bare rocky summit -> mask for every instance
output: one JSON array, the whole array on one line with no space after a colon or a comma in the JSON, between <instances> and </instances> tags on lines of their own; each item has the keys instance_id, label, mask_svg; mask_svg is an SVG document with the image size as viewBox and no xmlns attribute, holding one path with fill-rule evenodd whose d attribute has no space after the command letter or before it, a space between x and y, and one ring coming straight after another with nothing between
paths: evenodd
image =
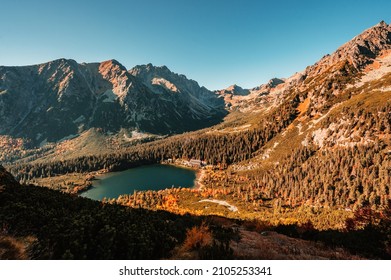
<instances>
[{"instance_id":1,"label":"bare rocky summit","mask_svg":"<svg viewBox=\"0 0 391 280\"><path fill-rule=\"evenodd\" d=\"M173 74L166 66L159 71L163 73L160 82L154 75L154 81L148 81L134 70L130 72L116 60L111 60L100 63L88 63L78 64L75 60L65 59L60 59L37 65L18 67L10 67L0 66L0 134L31 139L33 143L37 145L72 138L91 128L98 128L108 133L116 133L123 128L157 134L171 134L198 129L218 123L225 116L224 103L211 92L182 75Z\"/></svg>"},{"instance_id":2,"label":"bare rocky summit","mask_svg":"<svg viewBox=\"0 0 391 280\"><path fill-rule=\"evenodd\" d=\"M342 61L347 60L355 69L359 70L371 61L383 51L391 49L391 25L389 25L382 20L380 23L366 30L351 40L340 47L333 53L325 56L316 64L307 70L308 75L319 74L326 70L330 67Z\"/></svg>"},{"instance_id":3,"label":"bare rocky summit","mask_svg":"<svg viewBox=\"0 0 391 280\"><path fill-rule=\"evenodd\" d=\"M391 54L391 26L382 21L380 23L364 31L337 49L334 53L326 55L313 65L309 66L303 71L297 73L286 79L272 79L267 83L249 90L246 95L234 94L231 87L224 90L217 91L217 93L223 96L230 110L239 110L244 112L253 111L258 111L270 107L278 106L283 98L295 91L308 92L313 105L313 115L320 113L332 97L338 95L346 86L355 84L362 73L367 72L373 68L365 68L375 63L374 68L379 67L378 61L380 57L384 58Z\"/></svg>"}]
</instances>

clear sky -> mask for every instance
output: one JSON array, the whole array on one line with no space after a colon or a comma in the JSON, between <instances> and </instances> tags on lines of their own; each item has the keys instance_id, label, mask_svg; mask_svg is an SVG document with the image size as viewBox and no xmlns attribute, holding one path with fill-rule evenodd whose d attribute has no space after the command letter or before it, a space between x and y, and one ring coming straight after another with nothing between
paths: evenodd
<instances>
[{"instance_id":1,"label":"clear sky","mask_svg":"<svg viewBox=\"0 0 391 280\"><path fill-rule=\"evenodd\" d=\"M272 77L287 77L304 69L366 29L384 20L389 24L391 20L391 0L357 0L297 1L227 0L69 0L64 1L48 0L0 0L0 65L25 65L41 63L60 58L72 58L79 62L95 62L115 58L129 69L138 64L165 65L175 72L183 74L211 90L225 88L234 83L246 88L251 88L266 82Z\"/></svg>"}]
</instances>

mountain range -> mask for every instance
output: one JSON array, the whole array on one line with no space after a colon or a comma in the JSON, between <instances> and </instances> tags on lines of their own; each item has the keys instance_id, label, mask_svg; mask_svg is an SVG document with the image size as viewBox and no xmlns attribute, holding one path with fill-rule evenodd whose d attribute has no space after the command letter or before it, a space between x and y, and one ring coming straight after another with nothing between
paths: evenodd
<instances>
[{"instance_id":1,"label":"mountain range","mask_svg":"<svg viewBox=\"0 0 391 280\"><path fill-rule=\"evenodd\" d=\"M199 129L219 123L226 114L223 100L207 89L199 86L197 82L188 79L184 76L172 73L167 67L155 67L150 64L135 67L129 71L116 60L112 60L99 63L88 63L78 64L74 60L60 59L38 65L19 67L0 67L0 134L21 138L26 138L36 145L73 138L92 128L97 128L108 133L116 133L123 129L159 134L170 134Z\"/></svg>"},{"instance_id":2,"label":"mountain range","mask_svg":"<svg viewBox=\"0 0 391 280\"><path fill-rule=\"evenodd\" d=\"M276 108L296 94L300 104L300 119L295 120L296 126L309 128L307 133L301 130L295 136L306 135L308 139L313 137L315 119L330 113L336 105L362 93L355 90L379 80L383 81L380 95L388 95L387 79L389 71L391 47L390 26L382 21L346 43L330 55L326 55L316 63L286 79L273 78L266 84L250 89L244 89L237 85L213 92L184 76L171 72L166 66L140 65L128 70L115 59L99 63L78 63L70 59L61 59L37 65L16 67L0 66L0 139L5 149L16 146L21 149L42 148L49 143L61 143L70 139L90 139L102 135L106 138L116 134L119 141L125 142L131 139L147 139L154 135L164 136L202 129L221 123L225 127L237 131L234 123L240 123L249 129L253 126L246 124L246 118L263 118L271 109ZM380 97L377 93L372 100ZM218 126L211 130L220 130Z\"/></svg>"},{"instance_id":3,"label":"mountain range","mask_svg":"<svg viewBox=\"0 0 391 280\"><path fill-rule=\"evenodd\" d=\"M331 55L326 55L317 63L287 79L272 79L266 84L250 89L244 89L236 85L214 92L210 91L184 76L173 73L166 66L156 67L151 64L136 66L129 71L116 60L111 60L100 63L78 63L70 59L61 59L33 66L11 67L0 66L0 134L20 138L26 138L36 145L73 138L92 128L98 128L105 132L116 133L123 129L163 135L180 133L212 126L222 121L227 112L235 109L252 111L262 109L264 104L279 103L281 93L291 91L294 87L301 90L313 84L314 88L310 93L311 101L321 107L331 95L335 96L342 90L335 84L326 85L331 89L316 89L322 76L329 79L338 75L347 76L364 71L363 67L375 63L376 68L381 66L378 56L386 57L390 46L390 28L385 22L381 22L342 46ZM320 95L321 99L311 95ZM325 94L332 89L332 94Z\"/></svg>"},{"instance_id":4,"label":"mountain range","mask_svg":"<svg viewBox=\"0 0 391 280\"><path fill-rule=\"evenodd\" d=\"M0 67L0 163L7 169L0 168L0 196L5 214L0 213L0 224L14 224L14 228L21 228L14 222L14 216L30 226L30 221L37 221L33 228L45 237L47 230L41 230L39 215L53 214L58 219L57 201L67 200L64 212L76 200L81 205L92 203L71 196L90 187L92 178L98 173L118 171L146 164L200 162L208 164L199 170L196 189L174 188L156 191L134 191L96 206L106 209L106 204L151 210L163 210L178 214L211 215L224 226L219 236L232 238L238 229L242 239L249 244L258 244L262 253L273 235L267 228L295 237L321 242L334 248L343 247L354 255L367 258L390 258L391 160L391 26L383 21L358 35L332 53L324 56L314 64L288 78L276 78L249 90L236 85L212 92L182 75L172 73L166 66L140 65L128 70L115 60L98 63L83 63L62 59L38 65L19 67ZM83 223L71 224L65 227L71 234L77 225L82 240L85 233ZM225 243L214 243L224 255L232 249L228 238ZM64 196L59 193L27 185L31 183L73 194ZM300 249L289 247L286 251L296 256ZM207 230L204 225L189 232L198 233ZM29 207L16 202L21 195ZM231 211L222 205L234 205L238 211ZM34 217L30 220L20 215L21 211ZM79 243L73 243L73 252L79 252ZM36 208L34 198L39 198L41 208ZM12 207L7 206L7 197L13 199ZM216 215L236 220L237 225ZM66 246L58 251L69 256ZM82 207L76 207L71 213L76 215ZM48 240L57 245L56 240L49 234ZM245 232L246 222L253 232ZM52 245L45 247L50 256Z\"/></svg>"}]
</instances>

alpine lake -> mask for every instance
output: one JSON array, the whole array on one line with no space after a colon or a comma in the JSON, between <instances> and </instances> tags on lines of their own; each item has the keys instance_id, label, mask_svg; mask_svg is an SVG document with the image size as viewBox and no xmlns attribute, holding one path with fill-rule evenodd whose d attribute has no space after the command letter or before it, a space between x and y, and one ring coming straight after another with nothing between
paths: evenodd
<instances>
[{"instance_id":1,"label":"alpine lake","mask_svg":"<svg viewBox=\"0 0 391 280\"><path fill-rule=\"evenodd\" d=\"M80 196L96 200L101 200L104 198L116 198L123 194L133 194L134 191L156 190L160 190L173 187L185 187L190 188L195 185L196 173L194 170L168 165L151 165L147 166L138 167L119 172L111 172L97 176L93 183L91 188L85 192L83 192Z\"/></svg>"}]
</instances>

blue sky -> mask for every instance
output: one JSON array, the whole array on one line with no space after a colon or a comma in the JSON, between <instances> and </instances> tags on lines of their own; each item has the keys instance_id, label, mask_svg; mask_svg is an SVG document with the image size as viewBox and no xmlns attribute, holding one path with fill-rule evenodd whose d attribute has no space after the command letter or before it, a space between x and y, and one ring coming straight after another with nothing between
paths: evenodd
<instances>
[{"instance_id":1,"label":"blue sky","mask_svg":"<svg viewBox=\"0 0 391 280\"><path fill-rule=\"evenodd\" d=\"M383 20L391 22L391 0L353 1L330 0L326 1L305 1L195 0L191 1L181 0L69 0L65 1L45 0L0 0L0 65L26 65L44 62L59 58L72 58L79 62L96 62L114 58L121 62L128 69L138 64L165 65L175 72L183 74L210 89L221 89L235 83L243 87L250 88L266 82L272 77L288 77L296 72L304 69L366 29Z\"/></svg>"}]
</instances>

